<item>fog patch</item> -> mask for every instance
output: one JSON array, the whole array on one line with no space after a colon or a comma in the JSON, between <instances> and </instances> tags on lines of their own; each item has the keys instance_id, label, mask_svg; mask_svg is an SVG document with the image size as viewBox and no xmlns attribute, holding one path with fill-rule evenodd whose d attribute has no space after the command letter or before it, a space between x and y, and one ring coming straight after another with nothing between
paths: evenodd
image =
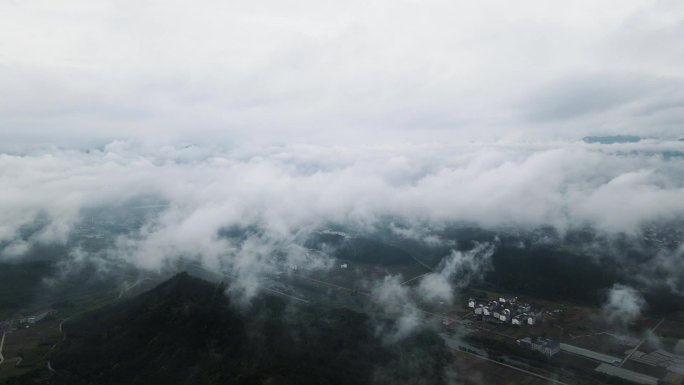
<instances>
[{"instance_id":1,"label":"fog patch","mask_svg":"<svg viewBox=\"0 0 684 385\"><path fill-rule=\"evenodd\" d=\"M415 288L402 284L403 278L399 275L390 275L379 281L374 283L371 289L371 296L375 304L379 305L383 316L389 319L390 323L378 322L377 332L382 335L386 343L395 343L432 324L425 315L419 306L440 301L440 305L452 304L456 291L475 281L482 279L483 274L491 267L491 257L494 251L494 246L488 243L482 243L467 251L460 251L452 250L440 265L436 272L425 275Z\"/></svg>"},{"instance_id":2,"label":"fog patch","mask_svg":"<svg viewBox=\"0 0 684 385\"><path fill-rule=\"evenodd\" d=\"M394 343L410 335L420 327L424 321L422 314L417 307L411 295L410 289L406 286L402 285L401 277L397 275L386 276L382 281L377 282L371 291L371 295L374 300L382 308L384 315L391 318L389 327L383 324L379 324L377 332L382 335L387 343Z\"/></svg>"},{"instance_id":3,"label":"fog patch","mask_svg":"<svg viewBox=\"0 0 684 385\"><path fill-rule=\"evenodd\" d=\"M663 339L658 335L651 329L647 329L649 330L646 330L644 335L646 346L652 350L661 349L663 348Z\"/></svg>"},{"instance_id":4,"label":"fog patch","mask_svg":"<svg viewBox=\"0 0 684 385\"><path fill-rule=\"evenodd\" d=\"M675 345L674 348L674 352L675 354L684 355L684 339L680 339Z\"/></svg>"},{"instance_id":5,"label":"fog patch","mask_svg":"<svg viewBox=\"0 0 684 385\"><path fill-rule=\"evenodd\" d=\"M643 297L638 291L631 287L620 284L615 284L608 293L607 299L602 308L603 314L605 318L609 323L625 327L640 317L642 312L647 306L647 304Z\"/></svg>"},{"instance_id":6,"label":"fog patch","mask_svg":"<svg viewBox=\"0 0 684 385\"><path fill-rule=\"evenodd\" d=\"M417 290L421 298L430 301L439 301L452 304L454 297L454 290L458 288L462 288L474 281L482 280L484 274L491 269L491 258L494 252L494 246L488 243L477 244L474 248L468 251L462 251L452 250L450 255L443 260L436 272L428 274L421 279L419 284Z\"/></svg>"}]
</instances>

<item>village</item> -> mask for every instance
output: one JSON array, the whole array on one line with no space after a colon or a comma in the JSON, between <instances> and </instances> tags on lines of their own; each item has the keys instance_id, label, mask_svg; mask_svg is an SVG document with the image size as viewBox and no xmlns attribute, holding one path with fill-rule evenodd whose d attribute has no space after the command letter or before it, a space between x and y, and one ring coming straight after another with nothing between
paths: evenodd
<instances>
[{"instance_id":1,"label":"village","mask_svg":"<svg viewBox=\"0 0 684 385\"><path fill-rule=\"evenodd\" d=\"M0 332L7 334L9 334L19 329L24 328L28 328L37 323L49 317L54 315L56 313L54 310L48 309L35 313L31 315L19 318L13 319L9 319L0 321Z\"/></svg>"},{"instance_id":2,"label":"village","mask_svg":"<svg viewBox=\"0 0 684 385\"><path fill-rule=\"evenodd\" d=\"M481 321L508 324L515 326L528 325L533 325L543 321L543 311L535 309L528 303L519 303L517 297L507 298L501 297L497 300L478 300L470 298L467 303L468 308L472 309L473 314Z\"/></svg>"}]
</instances>

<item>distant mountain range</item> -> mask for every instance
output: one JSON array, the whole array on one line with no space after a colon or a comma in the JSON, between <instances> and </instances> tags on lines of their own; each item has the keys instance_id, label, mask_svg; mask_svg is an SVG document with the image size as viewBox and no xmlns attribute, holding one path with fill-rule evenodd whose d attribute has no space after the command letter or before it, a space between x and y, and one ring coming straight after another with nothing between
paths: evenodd
<instances>
[{"instance_id":1,"label":"distant mountain range","mask_svg":"<svg viewBox=\"0 0 684 385\"><path fill-rule=\"evenodd\" d=\"M634 143L639 142L642 138L638 136L624 135L615 135L613 136L587 136L581 139L586 143L614 144L617 143Z\"/></svg>"}]
</instances>

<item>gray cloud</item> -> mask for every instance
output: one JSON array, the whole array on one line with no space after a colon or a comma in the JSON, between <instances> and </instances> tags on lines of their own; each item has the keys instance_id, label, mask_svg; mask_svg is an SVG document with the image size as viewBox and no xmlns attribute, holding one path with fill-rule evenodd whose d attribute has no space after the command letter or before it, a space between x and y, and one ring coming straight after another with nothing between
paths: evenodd
<instances>
[{"instance_id":1,"label":"gray cloud","mask_svg":"<svg viewBox=\"0 0 684 385\"><path fill-rule=\"evenodd\" d=\"M649 79L649 75L639 74L616 74L612 72L590 74L577 74L570 78L562 79L545 86L540 93L530 100L529 107L532 111L532 118L539 121L562 120L584 117L589 114L599 114L621 107L638 100L664 94L673 82L678 83L680 79Z\"/></svg>"},{"instance_id":2,"label":"gray cloud","mask_svg":"<svg viewBox=\"0 0 684 385\"><path fill-rule=\"evenodd\" d=\"M67 245L77 226L90 217L89 210L105 207L121 221L134 214L130 202L141 197L152 197L164 205L95 251L70 244L65 261L67 267L90 261L104 272L123 265L155 271L171 267L182 261L194 260L212 271L226 271L233 275L232 294L248 299L260 291L264 277L295 267L310 270L328 269L332 261L324 254L313 253L303 247L310 234L333 224L368 233L393 221L415 225L421 230L394 226L394 234L453 249L449 242L430 234L429 228L439 229L451 223L467 222L487 228L553 226L560 231L588 225L607 235L639 236L641 227L656 222L683 219L684 157L671 154L684 153L684 143L646 140L638 143L596 145L579 142L517 145L420 145L349 147L300 146L238 147L228 150L195 146L154 148L116 141L99 150L81 151L52 149L25 155L0 154L0 213L0 259L23 259L34 245ZM420 282L418 296L423 300L449 301L460 280L477 277L487 265L487 248L472 253L453 253L436 272ZM639 269L634 278L650 287L652 282L665 283L671 291L682 292L680 252L661 251L647 268ZM396 332L401 335L420 320L410 313ZM234 228L241 236L226 236Z\"/></svg>"},{"instance_id":3,"label":"gray cloud","mask_svg":"<svg viewBox=\"0 0 684 385\"><path fill-rule=\"evenodd\" d=\"M344 143L463 142L495 138L501 140L576 137L596 132L627 133L661 136L678 135L683 114L680 108L659 109L653 106L680 106L681 96L663 84L679 84L684 76L679 39L684 11L676 2L624 1L607 0L550 6L541 0L527 0L514 4L500 0L473 4L432 1L424 2L350 1L334 5L302 0L286 8L277 2L233 2L199 1L190 9L180 1L115 2L71 0L57 5L48 1L4 2L0 6L0 139L3 149L22 150L29 146L55 144L68 147L94 147L120 138L150 143L228 144L300 142L324 144ZM536 100L532 116L546 117L544 123L530 118L529 98ZM646 108L653 113L639 115Z\"/></svg>"},{"instance_id":4,"label":"gray cloud","mask_svg":"<svg viewBox=\"0 0 684 385\"><path fill-rule=\"evenodd\" d=\"M0 236L6 257L21 254L30 243L64 242L81 217L83 208L119 204L138 196L156 196L169 205L134 235L119 241L129 260L142 266L157 266L163 259L184 255L201 255L210 262L232 247L216 233L223 228L256 226L263 229L262 236L287 243L324 224L336 223L369 229L384 217L391 216L421 223L438 225L455 221L469 221L485 227L553 225L561 230L573 226L591 225L603 231L633 233L641 225L650 221L681 218L684 208L681 196L684 191L683 158L658 155L684 150L680 142L647 142L604 147L578 143L537 146L395 146L360 148L307 146L236 149L228 152L199 147L147 149L117 141L100 150L85 152L54 150L27 156L1 155L2 189ZM39 220L43 225L28 238L19 236L22 229Z\"/></svg>"}]
</instances>

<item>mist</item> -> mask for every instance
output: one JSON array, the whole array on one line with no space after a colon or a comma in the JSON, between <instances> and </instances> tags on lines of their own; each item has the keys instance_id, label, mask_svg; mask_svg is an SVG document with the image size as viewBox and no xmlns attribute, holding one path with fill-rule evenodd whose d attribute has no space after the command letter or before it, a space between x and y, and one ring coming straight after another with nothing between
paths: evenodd
<instances>
[{"instance_id":1,"label":"mist","mask_svg":"<svg viewBox=\"0 0 684 385\"><path fill-rule=\"evenodd\" d=\"M606 301L602 308L605 317L608 322L618 326L625 327L638 318L647 307L647 303L639 292L633 288L619 284L615 284L610 290Z\"/></svg>"},{"instance_id":2,"label":"mist","mask_svg":"<svg viewBox=\"0 0 684 385\"><path fill-rule=\"evenodd\" d=\"M234 271L245 277L276 271L289 264L318 269L330 264L324 256L311 254L302 245L313 232L335 225L366 234L390 222L422 225L424 231L454 223L470 223L487 229L553 227L561 231L588 226L601 233L637 236L643 226L664 221L681 220L684 210L683 143L654 141L604 146L572 142L518 145L421 145L345 147L291 146L221 149L197 146L152 148L120 141L89 151L53 149L26 154L4 154L0 156L3 222L0 226L1 257L5 260L20 260L33 245L66 244L76 228L89 218L88 210L105 206L131 220L141 197L156 202L157 208L121 233L104 249L94 253L76 250L71 252L74 259L107 259L154 271L182 258L196 260L211 270L222 269ZM676 253L664 251L659 257L658 266L677 264ZM244 238L225 236L233 229L249 230ZM421 235L426 243L440 242L430 233ZM669 276L672 288L679 288L681 278ZM253 293L246 279L242 291ZM417 237L404 231L403 237Z\"/></svg>"}]
</instances>

